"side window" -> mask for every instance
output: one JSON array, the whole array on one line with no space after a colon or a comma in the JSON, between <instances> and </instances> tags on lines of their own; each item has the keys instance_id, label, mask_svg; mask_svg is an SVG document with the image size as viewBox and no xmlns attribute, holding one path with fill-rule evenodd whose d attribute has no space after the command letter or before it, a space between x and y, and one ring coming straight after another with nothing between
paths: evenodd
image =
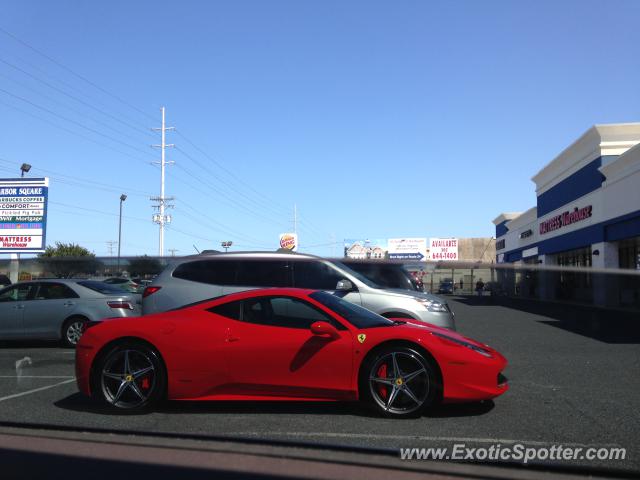
<instances>
[{"instance_id":1,"label":"side window","mask_svg":"<svg viewBox=\"0 0 640 480\"><path fill-rule=\"evenodd\" d=\"M0 294L0 302L23 301L27 300L31 291L33 287L33 284L25 284L21 285L16 285L9 288Z\"/></svg>"},{"instance_id":2,"label":"side window","mask_svg":"<svg viewBox=\"0 0 640 480\"><path fill-rule=\"evenodd\" d=\"M235 320L241 320L241 301L231 302L222 304L208 309L209 312L213 313Z\"/></svg>"},{"instance_id":3,"label":"side window","mask_svg":"<svg viewBox=\"0 0 640 480\"><path fill-rule=\"evenodd\" d=\"M262 297L244 301L242 309L242 321L269 326L286 328L309 329L312 324L319 321L324 321L334 325L337 329L345 330L345 327L325 313L304 301L288 297Z\"/></svg>"},{"instance_id":4,"label":"side window","mask_svg":"<svg viewBox=\"0 0 640 480\"><path fill-rule=\"evenodd\" d=\"M80 296L66 285L58 283L39 283L35 288L37 290L34 297L35 300L50 300L74 298L78 298Z\"/></svg>"},{"instance_id":5,"label":"side window","mask_svg":"<svg viewBox=\"0 0 640 480\"><path fill-rule=\"evenodd\" d=\"M234 285L235 281L237 264L238 262L230 260L200 260L184 263L178 266L171 275L176 278L215 285Z\"/></svg>"},{"instance_id":6,"label":"side window","mask_svg":"<svg viewBox=\"0 0 640 480\"><path fill-rule=\"evenodd\" d=\"M285 260L243 260L238 262L238 272L236 282L233 284L239 286L264 287L291 287L289 263Z\"/></svg>"},{"instance_id":7,"label":"side window","mask_svg":"<svg viewBox=\"0 0 640 480\"><path fill-rule=\"evenodd\" d=\"M320 261L297 261L293 263L294 286L298 288L302 288L322 290L335 290L338 281L343 279L344 277L328 265Z\"/></svg>"}]
</instances>

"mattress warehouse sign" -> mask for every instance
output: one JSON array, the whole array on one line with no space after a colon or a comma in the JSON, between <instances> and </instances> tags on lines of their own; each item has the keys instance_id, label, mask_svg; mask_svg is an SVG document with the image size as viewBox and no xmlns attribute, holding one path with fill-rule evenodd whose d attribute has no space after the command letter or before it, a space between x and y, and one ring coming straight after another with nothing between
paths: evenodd
<instances>
[{"instance_id":1,"label":"mattress warehouse sign","mask_svg":"<svg viewBox=\"0 0 640 480\"><path fill-rule=\"evenodd\" d=\"M539 234L545 234L551 232L592 217L592 205L587 206L582 208L575 208L571 211L566 211L560 214L554 216L544 221L539 224Z\"/></svg>"},{"instance_id":2,"label":"mattress warehouse sign","mask_svg":"<svg viewBox=\"0 0 640 480\"><path fill-rule=\"evenodd\" d=\"M49 178L19 178L17 179L0 179L0 253L42 253L46 247L46 225Z\"/></svg>"}]
</instances>

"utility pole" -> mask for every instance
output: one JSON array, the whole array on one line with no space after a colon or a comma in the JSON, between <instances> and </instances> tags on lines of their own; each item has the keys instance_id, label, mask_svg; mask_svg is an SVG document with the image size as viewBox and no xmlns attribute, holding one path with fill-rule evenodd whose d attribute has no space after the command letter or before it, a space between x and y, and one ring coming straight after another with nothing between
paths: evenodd
<instances>
[{"instance_id":1,"label":"utility pole","mask_svg":"<svg viewBox=\"0 0 640 480\"><path fill-rule=\"evenodd\" d=\"M180 250L173 248L167 250L171 253L172 258L173 257L175 257L175 253Z\"/></svg>"},{"instance_id":2,"label":"utility pole","mask_svg":"<svg viewBox=\"0 0 640 480\"><path fill-rule=\"evenodd\" d=\"M121 194L120 198L119 209L119 218L118 241L117 264L117 271L119 276L120 269L121 249L122 225L122 210L123 202L126 200L127 196L126 194Z\"/></svg>"},{"instance_id":3,"label":"utility pole","mask_svg":"<svg viewBox=\"0 0 640 480\"><path fill-rule=\"evenodd\" d=\"M114 253L114 246L119 242L115 241L106 241L108 251L110 256L112 257Z\"/></svg>"},{"instance_id":4,"label":"utility pole","mask_svg":"<svg viewBox=\"0 0 640 480\"><path fill-rule=\"evenodd\" d=\"M164 229L165 225L171 222L171 215L165 215L165 210L174 207L174 205L167 203L174 200L174 197L165 197L165 166L174 163L173 161L166 161L165 150L168 147L174 147L174 144L166 144L166 131L170 130L174 130L174 127L165 127L165 107L161 107L162 119L162 123L160 128L153 128L153 130L161 132L161 144L152 146L161 149L161 162L153 162L160 165L161 173L161 185L160 196L151 198L151 201L158 202L157 205L153 205L159 212L153 215L152 220L159 225L159 256L164 258Z\"/></svg>"}]
</instances>

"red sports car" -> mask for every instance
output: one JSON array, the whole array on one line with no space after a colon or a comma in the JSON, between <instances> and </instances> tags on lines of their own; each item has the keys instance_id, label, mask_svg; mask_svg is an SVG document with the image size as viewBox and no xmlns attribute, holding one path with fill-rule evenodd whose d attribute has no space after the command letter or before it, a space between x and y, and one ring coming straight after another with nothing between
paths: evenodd
<instances>
[{"instance_id":1,"label":"red sports car","mask_svg":"<svg viewBox=\"0 0 640 480\"><path fill-rule=\"evenodd\" d=\"M403 319L389 320L326 292L294 289L260 289L224 296L154 315L110 320L88 325L76 349L76 373L79 390L118 410L129 411L147 408L163 398L174 400L295 400L332 401L361 400L384 415L395 417L415 415L436 402L462 402L489 399L503 394L509 387L501 373L508 361L494 349L448 330L425 324L411 323Z\"/></svg>"}]
</instances>

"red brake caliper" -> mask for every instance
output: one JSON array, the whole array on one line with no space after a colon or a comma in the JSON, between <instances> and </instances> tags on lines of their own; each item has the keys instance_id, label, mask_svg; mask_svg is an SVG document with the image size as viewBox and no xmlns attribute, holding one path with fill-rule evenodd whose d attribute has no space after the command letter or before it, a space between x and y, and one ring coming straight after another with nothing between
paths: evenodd
<instances>
[{"instance_id":1,"label":"red brake caliper","mask_svg":"<svg viewBox=\"0 0 640 480\"><path fill-rule=\"evenodd\" d=\"M379 368L377 372L378 379L379 378L386 378L387 376L387 366L386 364L382 364ZM378 386L379 392L381 398L386 399L388 394L388 388L387 386L383 384L379 384Z\"/></svg>"},{"instance_id":2,"label":"red brake caliper","mask_svg":"<svg viewBox=\"0 0 640 480\"><path fill-rule=\"evenodd\" d=\"M141 388L144 390L148 390L150 387L149 379L148 377L144 377L141 382Z\"/></svg>"}]
</instances>

